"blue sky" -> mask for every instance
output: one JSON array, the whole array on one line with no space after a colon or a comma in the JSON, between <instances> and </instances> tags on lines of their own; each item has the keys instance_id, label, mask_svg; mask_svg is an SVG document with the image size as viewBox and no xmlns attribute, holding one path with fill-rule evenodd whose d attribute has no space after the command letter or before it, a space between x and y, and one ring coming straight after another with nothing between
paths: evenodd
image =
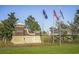
<instances>
[{"instance_id":1,"label":"blue sky","mask_svg":"<svg viewBox=\"0 0 79 59\"><path fill-rule=\"evenodd\" d=\"M23 23L24 23L24 20L27 19L28 16L32 15L39 24L40 24L41 28L47 31L49 30L49 27L53 26L53 11L55 8L56 13L60 16L60 12L59 12L61 8L62 13L63 11L64 19L60 18L60 19L66 23L68 22L66 21L70 21L71 23L72 19L73 21L74 15L77 9L79 9L79 6L77 5L12 5L14 6L10 5L0 5L0 20L3 20L7 18L8 17L7 14L11 12L15 12L17 14L15 14L17 18L19 18L18 22ZM48 16L48 19L45 19L43 13L42 12L43 8L45 10Z\"/></svg>"}]
</instances>

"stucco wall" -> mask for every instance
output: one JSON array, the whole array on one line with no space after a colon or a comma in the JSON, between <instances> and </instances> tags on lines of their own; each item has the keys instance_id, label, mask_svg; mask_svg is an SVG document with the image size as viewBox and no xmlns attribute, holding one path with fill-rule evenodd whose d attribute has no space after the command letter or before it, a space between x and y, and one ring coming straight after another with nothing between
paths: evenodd
<instances>
[{"instance_id":1,"label":"stucco wall","mask_svg":"<svg viewBox=\"0 0 79 59\"><path fill-rule=\"evenodd\" d=\"M41 43L41 41L40 36L13 36L12 40L10 41L15 44L19 44L32 43Z\"/></svg>"}]
</instances>

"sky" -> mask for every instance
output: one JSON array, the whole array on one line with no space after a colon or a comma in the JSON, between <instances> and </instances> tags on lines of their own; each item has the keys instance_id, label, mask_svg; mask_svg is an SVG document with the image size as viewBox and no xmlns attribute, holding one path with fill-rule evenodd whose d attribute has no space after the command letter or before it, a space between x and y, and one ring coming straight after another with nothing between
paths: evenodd
<instances>
[{"instance_id":1,"label":"sky","mask_svg":"<svg viewBox=\"0 0 79 59\"><path fill-rule=\"evenodd\" d=\"M65 23L67 23L67 21L71 21L69 22L73 21L75 14L77 9L79 9L79 6L77 5L0 5L0 21L6 19L7 19L9 13L11 12L15 12L15 16L20 19L16 22L20 23L24 23L24 20L27 20L27 17L31 15L33 16L40 26L41 26L42 30L48 31L51 26L53 26L53 21L56 22L56 18L53 18L53 10L55 10L57 14L60 18L60 20L61 20ZM44 9L48 17L48 19L45 19L43 13L43 9ZM60 13L60 9L61 10L64 16L64 18L63 20Z\"/></svg>"}]
</instances>

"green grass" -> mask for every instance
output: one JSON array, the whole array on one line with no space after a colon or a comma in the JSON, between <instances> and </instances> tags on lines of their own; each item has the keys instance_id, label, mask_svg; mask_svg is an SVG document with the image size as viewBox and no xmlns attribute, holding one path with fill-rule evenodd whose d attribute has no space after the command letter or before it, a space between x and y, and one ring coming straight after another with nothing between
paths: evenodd
<instances>
[{"instance_id":1,"label":"green grass","mask_svg":"<svg viewBox=\"0 0 79 59\"><path fill-rule=\"evenodd\" d=\"M38 47L40 46L36 47L26 47L28 46L24 47L20 47L16 48L14 47L13 49L12 47L6 48L0 48L0 54L78 54L79 52L79 44L62 44L62 46L55 45L53 46L54 45L50 46L42 46Z\"/></svg>"}]
</instances>

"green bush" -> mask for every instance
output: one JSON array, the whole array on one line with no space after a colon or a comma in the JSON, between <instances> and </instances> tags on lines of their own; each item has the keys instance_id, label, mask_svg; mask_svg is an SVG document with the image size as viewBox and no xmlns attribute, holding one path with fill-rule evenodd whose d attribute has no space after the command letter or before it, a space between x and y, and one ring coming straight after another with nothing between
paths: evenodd
<instances>
[{"instance_id":1,"label":"green bush","mask_svg":"<svg viewBox=\"0 0 79 59\"><path fill-rule=\"evenodd\" d=\"M1 39L0 42L0 48L9 46L13 46L13 44L9 41L8 40L5 44Z\"/></svg>"},{"instance_id":2,"label":"green bush","mask_svg":"<svg viewBox=\"0 0 79 59\"><path fill-rule=\"evenodd\" d=\"M0 41L0 48L5 46L4 42L1 40Z\"/></svg>"},{"instance_id":3,"label":"green bush","mask_svg":"<svg viewBox=\"0 0 79 59\"><path fill-rule=\"evenodd\" d=\"M73 37L73 41L77 43L79 43L79 35L74 35Z\"/></svg>"}]
</instances>

